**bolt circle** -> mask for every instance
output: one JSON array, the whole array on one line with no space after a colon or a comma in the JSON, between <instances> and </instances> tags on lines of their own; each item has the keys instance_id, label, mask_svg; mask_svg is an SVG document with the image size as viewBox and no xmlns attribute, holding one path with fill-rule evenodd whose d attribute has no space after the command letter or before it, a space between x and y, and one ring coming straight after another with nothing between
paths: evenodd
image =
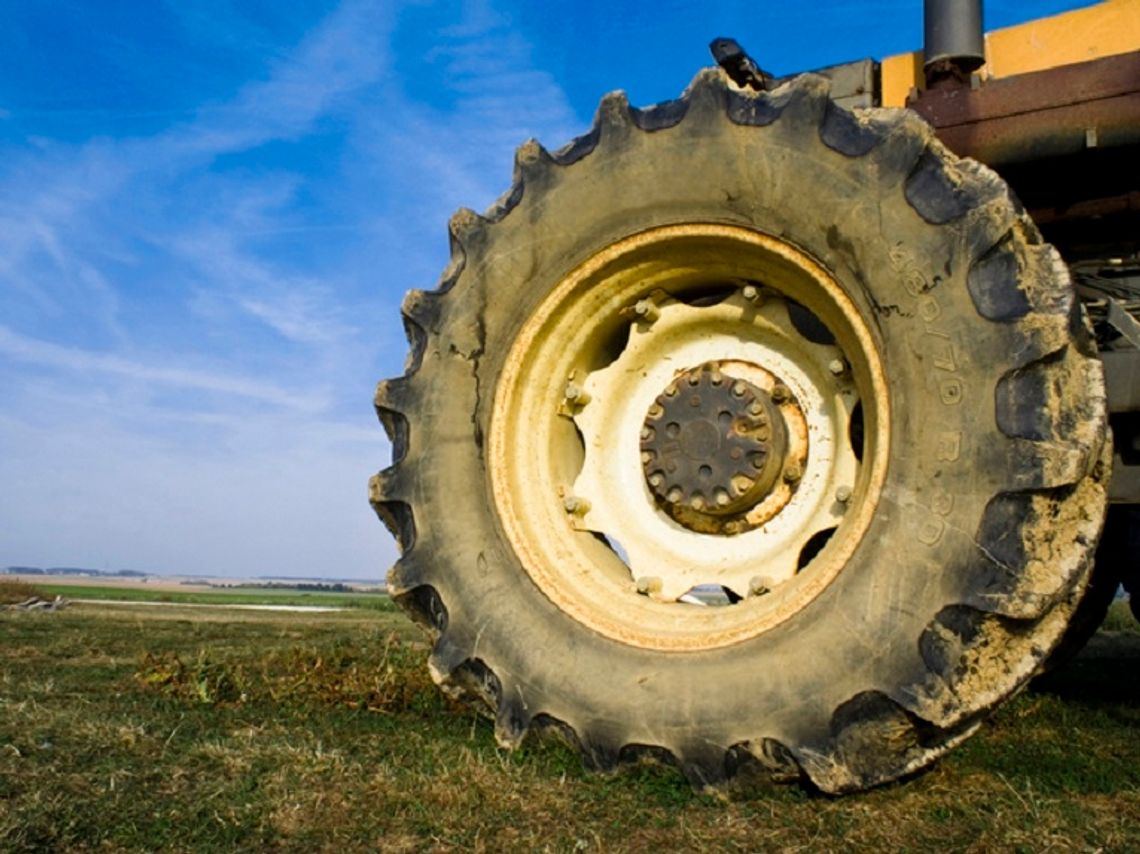
<instances>
[{"instance_id":1,"label":"bolt circle","mask_svg":"<svg viewBox=\"0 0 1140 854\"><path fill-rule=\"evenodd\" d=\"M684 372L670 383L649 407L640 435L641 463L649 490L667 513L685 525L701 531L714 520L742 514L769 494L785 465L787 446L781 413L766 390L725 372L717 363L710 362ZM684 395L675 394L678 384L687 388Z\"/></svg>"}]
</instances>

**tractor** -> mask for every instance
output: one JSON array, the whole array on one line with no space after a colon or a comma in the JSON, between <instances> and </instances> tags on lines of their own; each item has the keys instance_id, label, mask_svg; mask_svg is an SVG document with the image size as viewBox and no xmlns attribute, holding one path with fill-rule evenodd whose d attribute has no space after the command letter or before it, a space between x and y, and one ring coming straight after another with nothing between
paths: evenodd
<instances>
[{"instance_id":1,"label":"tractor","mask_svg":"<svg viewBox=\"0 0 1140 854\"><path fill-rule=\"evenodd\" d=\"M744 771L840 794L916 773L978 729L987 714L1094 632L1118 589L1140 585L1140 4L1115 0L983 35L980 0L926 0L924 51L771 79L730 39L713 42L719 65L700 71L679 99L638 109L618 91L603 98L590 131L553 151L531 140L517 148L512 186L482 215L463 208L450 219L450 261L435 290L410 290L401 307L409 348L404 375L379 382L374 404L392 445L392 464L370 480L370 501L401 549L386 581L392 598L433 637L428 669L444 691L488 711L499 744L512 749L536 729L561 732L596 770L648 756L675 764L696 788L720 787Z\"/></svg>"}]
</instances>

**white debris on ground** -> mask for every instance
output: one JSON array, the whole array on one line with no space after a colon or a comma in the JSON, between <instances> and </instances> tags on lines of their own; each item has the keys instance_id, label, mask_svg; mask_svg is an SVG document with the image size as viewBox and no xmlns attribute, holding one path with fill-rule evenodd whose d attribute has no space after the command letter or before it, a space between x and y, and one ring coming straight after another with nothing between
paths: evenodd
<instances>
[{"instance_id":1,"label":"white debris on ground","mask_svg":"<svg viewBox=\"0 0 1140 854\"><path fill-rule=\"evenodd\" d=\"M11 610L38 611L58 611L68 606L69 602L61 596L57 595L53 600L46 599L36 596L31 597L22 602L7 605L2 609Z\"/></svg>"}]
</instances>

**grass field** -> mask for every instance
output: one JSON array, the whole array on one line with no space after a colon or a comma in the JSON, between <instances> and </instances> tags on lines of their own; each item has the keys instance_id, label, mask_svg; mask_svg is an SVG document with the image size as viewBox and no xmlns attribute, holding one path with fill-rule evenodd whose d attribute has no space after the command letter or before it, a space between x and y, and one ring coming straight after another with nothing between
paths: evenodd
<instances>
[{"instance_id":1,"label":"grass field","mask_svg":"<svg viewBox=\"0 0 1140 854\"><path fill-rule=\"evenodd\" d=\"M367 592L354 593L315 591L297 591L263 588L225 588L182 590L158 589L142 584L126 585L37 583L30 586L51 597L59 595L70 600L105 600L129 602L158 602L180 604L215 605L270 605L300 607L309 606L355 608L368 608L387 611L395 610L387 596L381 593Z\"/></svg>"},{"instance_id":2,"label":"grass field","mask_svg":"<svg viewBox=\"0 0 1140 854\"><path fill-rule=\"evenodd\" d=\"M549 738L508 756L495 747L488 722L450 706L429 681L419 632L398 614L369 610L308 614L78 604L58 613L0 612L0 850L581 851L707 850L712 851L1124 851L1140 849L1140 680L1140 635L1100 635L1086 655L1004 708L980 734L924 776L862 795L830 800L795 787L739 787L724 798L698 795L670 768L640 764L608 777L586 774L569 748ZM1121 614L1114 625L1133 626Z\"/></svg>"}]
</instances>

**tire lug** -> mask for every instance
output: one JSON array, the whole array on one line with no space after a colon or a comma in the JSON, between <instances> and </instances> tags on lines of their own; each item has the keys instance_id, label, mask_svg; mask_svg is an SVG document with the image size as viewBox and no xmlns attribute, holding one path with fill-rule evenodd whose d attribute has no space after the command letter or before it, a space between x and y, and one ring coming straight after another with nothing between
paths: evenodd
<instances>
[{"instance_id":1,"label":"tire lug","mask_svg":"<svg viewBox=\"0 0 1140 854\"><path fill-rule=\"evenodd\" d=\"M742 296L751 303L758 306L763 304L763 295L760 289L754 285L750 284L744 286L741 290Z\"/></svg>"},{"instance_id":2,"label":"tire lug","mask_svg":"<svg viewBox=\"0 0 1140 854\"><path fill-rule=\"evenodd\" d=\"M722 507L727 505L730 501L730 497L726 491L722 489L717 489L714 494L714 497L716 504Z\"/></svg>"},{"instance_id":3,"label":"tire lug","mask_svg":"<svg viewBox=\"0 0 1140 854\"><path fill-rule=\"evenodd\" d=\"M658 488L664 484L664 475L659 472L655 472L648 478L651 485Z\"/></svg>"},{"instance_id":4,"label":"tire lug","mask_svg":"<svg viewBox=\"0 0 1140 854\"><path fill-rule=\"evenodd\" d=\"M780 404L788 401L791 397L790 389L782 383L778 383L771 389L770 396L775 403Z\"/></svg>"},{"instance_id":5,"label":"tire lug","mask_svg":"<svg viewBox=\"0 0 1140 854\"><path fill-rule=\"evenodd\" d=\"M668 492L666 497L668 501L674 504L678 504L683 497L683 491L678 487L672 487Z\"/></svg>"},{"instance_id":6,"label":"tire lug","mask_svg":"<svg viewBox=\"0 0 1140 854\"><path fill-rule=\"evenodd\" d=\"M830 361L828 365L828 369L834 376L838 377L843 375L847 372L848 368L847 364L843 358L837 358Z\"/></svg>"},{"instance_id":7,"label":"tire lug","mask_svg":"<svg viewBox=\"0 0 1140 854\"><path fill-rule=\"evenodd\" d=\"M704 508L705 504L704 498L700 495L694 495L689 502L689 506L694 510L698 511Z\"/></svg>"},{"instance_id":8,"label":"tire lug","mask_svg":"<svg viewBox=\"0 0 1140 854\"><path fill-rule=\"evenodd\" d=\"M847 486L841 486L836 489L835 497L836 501L842 504L846 504L850 501L852 494L851 488Z\"/></svg>"},{"instance_id":9,"label":"tire lug","mask_svg":"<svg viewBox=\"0 0 1140 854\"><path fill-rule=\"evenodd\" d=\"M783 473L783 479L786 483L793 484L797 483L803 478L803 470L801 465L797 462L792 461L786 466Z\"/></svg>"},{"instance_id":10,"label":"tire lug","mask_svg":"<svg viewBox=\"0 0 1140 854\"><path fill-rule=\"evenodd\" d=\"M739 398L744 396L747 389L746 384L738 380L732 387L732 395Z\"/></svg>"}]
</instances>

